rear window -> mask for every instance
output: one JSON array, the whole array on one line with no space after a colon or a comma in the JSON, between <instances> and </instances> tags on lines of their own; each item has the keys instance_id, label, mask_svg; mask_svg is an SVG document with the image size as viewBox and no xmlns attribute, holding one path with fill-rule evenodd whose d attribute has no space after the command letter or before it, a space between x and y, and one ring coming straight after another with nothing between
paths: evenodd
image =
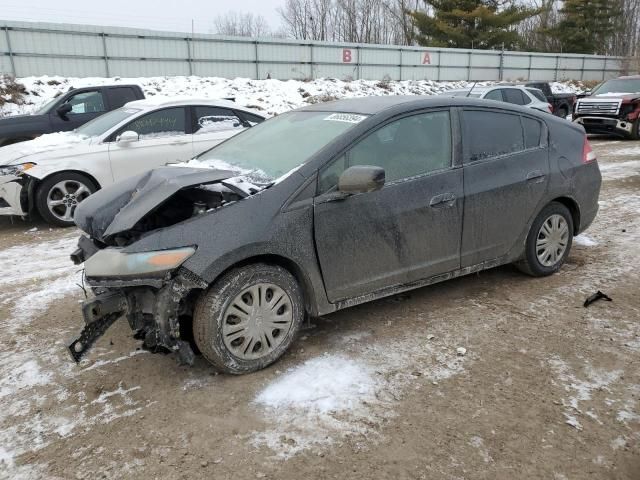
<instances>
[{"instance_id":1,"label":"rear window","mask_svg":"<svg viewBox=\"0 0 640 480\"><path fill-rule=\"evenodd\" d=\"M129 102L137 99L134 89L130 87L116 87L114 88L107 89L107 95L109 99L110 105L112 109L119 108Z\"/></svg>"},{"instance_id":2,"label":"rear window","mask_svg":"<svg viewBox=\"0 0 640 480\"><path fill-rule=\"evenodd\" d=\"M236 110L235 113L239 115L242 119L248 122L252 125L258 124L264 121L264 118L254 114L239 110Z\"/></svg>"},{"instance_id":3,"label":"rear window","mask_svg":"<svg viewBox=\"0 0 640 480\"><path fill-rule=\"evenodd\" d=\"M465 162L473 162L493 157L511 154L524 150L523 131L519 115L481 110L465 110L463 116L463 135L465 146Z\"/></svg>"},{"instance_id":4,"label":"rear window","mask_svg":"<svg viewBox=\"0 0 640 480\"><path fill-rule=\"evenodd\" d=\"M546 102L547 102L547 100L541 91L536 89L527 89L529 93L530 93L536 98L541 101Z\"/></svg>"}]
</instances>

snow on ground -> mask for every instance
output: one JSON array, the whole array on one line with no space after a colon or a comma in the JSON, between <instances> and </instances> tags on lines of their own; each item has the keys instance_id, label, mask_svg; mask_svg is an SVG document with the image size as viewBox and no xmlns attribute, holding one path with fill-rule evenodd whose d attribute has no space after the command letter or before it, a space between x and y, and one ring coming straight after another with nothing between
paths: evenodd
<instances>
[{"instance_id":1,"label":"snow on ground","mask_svg":"<svg viewBox=\"0 0 640 480\"><path fill-rule=\"evenodd\" d=\"M39 241L35 238L28 243L0 250L0 263L3 267L3 274L0 278L0 304L13 303L12 318L0 319L0 326L12 331L34 320L35 315L45 310L54 301L74 292L79 292L82 279L80 268L70 261L69 255L76 247L79 233L75 232L58 239Z\"/></svg>"},{"instance_id":2,"label":"snow on ground","mask_svg":"<svg viewBox=\"0 0 640 480\"><path fill-rule=\"evenodd\" d=\"M574 237L573 242L574 245L589 247L598 245L598 243L593 239L587 235L585 234L581 234Z\"/></svg>"},{"instance_id":3,"label":"snow on ground","mask_svg":"<svg viewBox=\"0 0 640 480\"><path fill-rule=\"evenodd\" d=\"M403 81L396 81L317 79L308 81L296 80L254 80L246 78L227 79L214 77L179 76L175 77L107 78L71 78L55 76L25 77L16 80L27 88L23 106L9 103L0 108L0 116L34 112L55 97L74 87L110 84L136 84L141 86L147 97L195 96L201 98L235 98L238 104L256 109L269 116L302 106L335 99L376 95L432 95L451 89L468 87L473 84L465 81L449 82L439 82L431 80ZM581 89L574 84L554 82L552 86L555 91L574 92ZM478 85L489 85L496 82L479 82Z\"/></svg>"},{"instance_id":4,"label":"snow on ground","mask_svg":"<svg viewBox=\"0 0 640 480\"><path fill-rule=\"evenodd\" d=\"M0 278L0 303L12 313L6 318L0 318L0 342L3 346L0 356L0 418L0 478L5 478L1 470L10 468L11 478L41 478L35 471L14 466L13 458L23 453L44 447L52 440L69 435L74 430L101 423L108 423L120 417L133 415L149 404L134 400L131 394L140 387L134 386L126 388L121 384L113 390L104 390L96 399L78 398L71 402L64 402L71 394L66 387L86 371L123 360L119 358L111 360L97 361L86 369L76 368L64 354L65 348L64 341L56 339L69 337L70 331L49 331L43 335L36 329L26 328L55 301L74 293L81 299L81 271L70 261L69 254L76 247L78 232L74 231L54 240L43 240L38 232L30 232L28 241L20 245L0 250L0 262L3 274ZM133 351L129 356L141 353Z\"/></svg>"},{"instance_id":5,"label":"snow on ground","mask_svg":"<svg viewBox=\"0 0 640 480\"><path fill-rule=\"evenodd\" d=\"M267 426L265 430L254 433L251 443L256 446L265 446L271 449L277 457L286 459L302 451L338 443L348 437L358 440L366 438L370 441L384 419L394 415L394 405L411 388L419 388L415 378L422 377L431 382L434 390L426 394L437 394L438 382L464 371L465 358L457 355L455 343L446 339L436 342L419 332L410 338L403 338L387 343L348 343L339 355L326 354L312 359L283 373L258 393L254 402L263 411Z\"/></svg>"}]
</instances>

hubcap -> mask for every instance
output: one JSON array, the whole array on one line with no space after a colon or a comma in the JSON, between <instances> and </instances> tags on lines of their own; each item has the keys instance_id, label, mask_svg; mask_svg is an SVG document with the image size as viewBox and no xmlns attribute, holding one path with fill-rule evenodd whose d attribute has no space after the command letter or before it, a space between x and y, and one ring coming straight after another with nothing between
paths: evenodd
<instances>
[{"instance_id":1,"label":"hubcap","mask_svg":"<svg viewBox=\"0 0 640 480\"><path fill-rule=\"evenodd\" d=\"M47 197L47 203L50 213L57 218L64 221L69 222L73 220L73 216L77 205L91 194L89 188L81 182L74 180L64 180L54 185L49 191Z\"/></svg>"},{"instance_id":2,"label":"hubcap","mask_svg":"<svg viewBox=\"0 0 640 480\"><path fill-rule=\"evenodd\" d=\"M538 260L543 266L550 267L555 265L563 256L567 248L569 240L569 228L565 218L558 214L554 214L547 218L539 230L536 243L536 252Z\"/></svg>"},{"instance_id":3,"label":"hubcap","mask_svg":"<svg viewBox=\"0 0 640 480\"><path fill-rule=\"evenodd\" d=\"M246 360L253 360L261 358L269 354L283 342L293 323L293 315L291 299L285 291L276 285L268 283L259 283L246 289L234 298L224 313L222 329L223 341L228 350L238 358Z\"/></svg>"}]
</instances>

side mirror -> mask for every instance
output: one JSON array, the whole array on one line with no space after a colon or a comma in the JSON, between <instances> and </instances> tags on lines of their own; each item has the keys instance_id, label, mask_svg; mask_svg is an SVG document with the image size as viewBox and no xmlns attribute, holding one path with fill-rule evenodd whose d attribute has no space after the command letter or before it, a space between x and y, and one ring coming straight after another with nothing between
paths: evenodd
<instances>
[{"instance_id":1,"label":"side mirror","mask_svg":"<svg viewBox=\"0 0 640 480\"><path fill-rule=\"evenodd\" d=\"M139 136L136 132L132 131L125 131L116 138L116 142L119 144L126 144L138 141L139 140Z\"/></svg>"},{"instance_id":2,"label":"side mirror","mask_svg":"<svg viewBox=\"0 0 640 480\"><path fill-rule=\"evenodd\" d=\"M385 172L383 168L374 166L365 165L351 166L341 174L338 181L338 191L345 194L353 194L377 191L383 187L385 182Z\"/></svg>"},{"instance_id":3,"label":"side mirror","mask_svg":"<svg viewBox=\"0 0 640 480\"><path fill-rule=\"evenodd\" d=\"M66 103L56 108L56 113L61 117L66 117L67 114L72 111L73 106L67 103Z\"/></svg>"}]
</instances>

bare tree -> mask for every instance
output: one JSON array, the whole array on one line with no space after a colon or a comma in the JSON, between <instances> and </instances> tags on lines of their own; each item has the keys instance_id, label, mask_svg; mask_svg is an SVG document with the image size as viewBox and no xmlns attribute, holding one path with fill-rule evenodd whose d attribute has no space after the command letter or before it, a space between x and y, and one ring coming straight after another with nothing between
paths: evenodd
<instances>
[{"instance_id":1,"label":"bare tree","mask_svg":"<svg viewBox=\"0 0 640 480\"><path fill-rule=\"evenodd\" d=\"M421 0L285 0L284 4L278 11L283 23L284 29L288 36L299 39L392 44L407 45L413 43L413 23L408 11L418 8L422 4Z\"/></svg>"},{"instance_id":2,"label":"bare tree","mask_svg":"<svg viewBox=\"0 0 640 480\"><path fill-rule=\"evenodd\" d=\"M270 35L270 30L265 18L260 15L256 15L250 12L242 13L232 11L222 15L217 16L214 20L214 29L215 33L222 35L250 37L262 37Z\"/></svg>"}]
</instances>

